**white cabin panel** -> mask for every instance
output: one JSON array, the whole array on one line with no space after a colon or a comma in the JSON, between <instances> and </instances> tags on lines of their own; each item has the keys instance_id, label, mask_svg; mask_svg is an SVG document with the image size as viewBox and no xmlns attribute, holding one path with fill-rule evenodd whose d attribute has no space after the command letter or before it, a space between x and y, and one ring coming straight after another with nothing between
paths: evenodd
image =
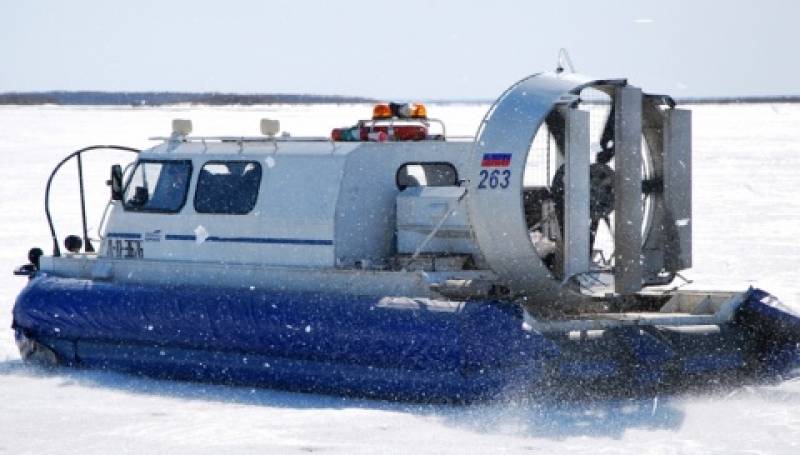
<instances>
[{"instance_id":1,"label":"white cabin panel","mask_svg":"<svg viewBox=\"0 0 800 455\"><path fill-rule=\"evenodd\" d=\"M351 266L359 262L383 264L396 252L396 198L400 190L397 185L397 172L404 163L451 163L456 170L457 178L461 178L461 167L469 152L471 142L389 142L385 143L365 143L349 154L341 185L335 223L336 257L337 263L343 266Z\"/></svg>"},{"instance_id":2,"label":"white cabin panel","mask_svg":"<svg viewBox=\"0 0 800 455\"><path fill-rule=\"evenodd\" d=\"M471 236L466 206L463 200L465 187L413 187L401 191L397 198L397 252L402 254L427 253L458 254L469 254L478 253Z\"/></svg>"},{"instance_id":3,"label":"white cabin panel","mask_svg":"<svg viewBox=\"0 0 800 455\"><path fill-rule=\"evenodd\" d=\"M141 154L140 160L191 160L193 170L185 203L179 213L157 213L125 210L120 203L115 203L106 226L102 255L120 258L136 258L160 260L185 260L236 263L249 263L280 266L329 267L335 266L333 227L339 184L347 154L354 146L333 147L331 143L322 141L294 144L281 144L277 149L270 143L245 144L241 147L231 143L199 144L183 144L172 150L162 145ZM256 161L261 166L261 181L255 206L247 214L220 214L196 213L195 196L199 171L209 162Z\"/></svg>"}]
</instances>

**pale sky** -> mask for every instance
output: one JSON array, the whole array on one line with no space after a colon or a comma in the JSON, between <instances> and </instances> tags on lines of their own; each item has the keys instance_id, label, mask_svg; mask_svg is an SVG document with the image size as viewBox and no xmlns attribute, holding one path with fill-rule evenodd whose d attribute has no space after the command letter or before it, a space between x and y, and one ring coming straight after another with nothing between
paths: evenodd
<instances>
[{"instance_id":1,"label":"pale sky","mask_svg":"<svg viewBox=\"0 0 800 455\"><path fill-rule=\"evenodd\" d=\"M433 0L361 1L273 1L217 0L163 1L0 0L0 91L79 90L124 90L217 91L247 93L314 93L409 99L493 99L508 85L529 74L554 68L559 47L567 48L578 71L598 78L625 77L647 91L681 96L800 95L800 67L798 29L800 2L771 0L751 1L521 1L485 0L480 2Z\"/></svg>"}]
</instances>

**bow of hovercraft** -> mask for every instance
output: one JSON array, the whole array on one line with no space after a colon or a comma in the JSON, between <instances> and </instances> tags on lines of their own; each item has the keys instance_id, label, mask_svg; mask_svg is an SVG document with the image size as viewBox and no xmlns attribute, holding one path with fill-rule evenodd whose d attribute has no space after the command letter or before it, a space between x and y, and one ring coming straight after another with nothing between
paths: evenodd
<instances>
[{"instance_id":1,"label":"bow of hovercraft","mask_svg":"<svg viewBox=\"0 0 800 455\"><path fill-rule=\"evenodd\" d=\"M52 222L53 255L32 248L28 263L15 273L32 278L14 306L14 327L22 358L49 364L107 368L157 376L413 400L471 400L513 393L622 393L786 375L798 366L800 317L764 290L692 291L680 274L692 266L691 111L678 108L670 97L646 93L622 79L594 79L558 72L533 75L510 87L489 110L473 140L447 138L443 122L428 117L425 105L376 105L372 118L332 131L331 138L296 138L281 134L278 121L262 120L263 137L193 137L190 121L175 120L172 134L153 148L138 153L131 165L111 167L111 197L96 248L88 236L83 206L83 235L67 236L62 253ZM89 147L68 156L53 173L68 161L98 147Z\"/></svg>"}]
</instances>

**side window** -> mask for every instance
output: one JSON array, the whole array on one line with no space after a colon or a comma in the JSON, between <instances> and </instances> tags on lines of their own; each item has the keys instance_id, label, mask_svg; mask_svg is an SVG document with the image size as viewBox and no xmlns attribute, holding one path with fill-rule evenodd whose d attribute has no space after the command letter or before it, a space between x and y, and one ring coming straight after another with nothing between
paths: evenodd
<instances>
[{"instance_id":1,"label":"side window","mask_svg":"<svg viewBox=\"0 0 800 455\"><path fill-rule=\"evenodd\" d=\"M148 161L144 160L137 163L125 188L123 201L123 205L126 210L151 212L172 213L179 212L185 203L192 167L190 161Z\"/></svg>"},{"instance_id":2,"label":"side window","mask_svg":"<svg viewBox=\"0 0 800 455\"><path fill-rule=\"evenodd\" d=\"M408 187L417 186L456 186L458 183L458 176L455 168L451 163L437 162L431 163L407 163L402 165L398 170L396 176L396 182L399 189L402 190Z\"/></svg>"},{"instance_id":3,"label":"side window","mask_svg":"<svg viewBox=\"0 0 800 455\"><path fill-rule=\"evenodd\" d=\"M262 170L259 162L249 161L210 161L203 165L199 173L195 192L194 205L195 209L198 213L213 214L246 214L253 210L256 203L262 175Z\"/></svg>"}]
</instances>

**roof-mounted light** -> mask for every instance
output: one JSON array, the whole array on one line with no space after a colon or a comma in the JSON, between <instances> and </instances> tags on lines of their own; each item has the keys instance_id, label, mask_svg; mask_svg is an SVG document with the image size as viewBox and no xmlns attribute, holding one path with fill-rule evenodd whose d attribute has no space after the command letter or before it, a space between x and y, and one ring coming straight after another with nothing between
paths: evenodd
<instances>
[{"instance_id":1,"label":"roof-mounted light","mask_svg":"<svg viewBox=\"0 0 800 455\"><path fill-rule=\"evenodd\" d=\"M395 103L383 104L384 103L374 105L372 120L384 120L393 118L406 119L427 119L427 112L426 108L423 104L419 103L410 104L406 103Z\"/></svg>"},{"instance_id":2,"label":"roof-mounted light","mask_svg":"<svg viewBox=\"0 0 800 455\"><path fill-rule=\"evenodd\" d=\"M189 135L192 131L192 121L188 119L172 119L172 135L185 136Z\"/></svg>"},{"instance_id":3,"label":"roof-mounted light","mask_svg":"<svg viewBox=\"0 0 800 455\"><path fill-rule=\"evenodd\" d=\"M425 105L420 103L416 103L411 105L410 114L411 118L420 119L427 119L427 111Z\"/></svg>"},{"instance_id":4,"label":"roof-mounted light","mask_svg":"<svg viewBox=\"0 0 800 455\"><path fill-rule=\"evenodd\" d=\"M273 137L280 132L280 121L266 118L261 119L260 127L262 134L269 137Z\"/></svg>"},{"instance_id":5,"label":"roof-mounted light","mask_svg":"<svg viewBox=\"0 0 800 455\"><path fill-rule=\"evenodd\" d=\"M391 109L388 104L376 104L373 109L373 117L372 115L373 120L389 119L393 117Z\"/></svg>"}]
</instances>

